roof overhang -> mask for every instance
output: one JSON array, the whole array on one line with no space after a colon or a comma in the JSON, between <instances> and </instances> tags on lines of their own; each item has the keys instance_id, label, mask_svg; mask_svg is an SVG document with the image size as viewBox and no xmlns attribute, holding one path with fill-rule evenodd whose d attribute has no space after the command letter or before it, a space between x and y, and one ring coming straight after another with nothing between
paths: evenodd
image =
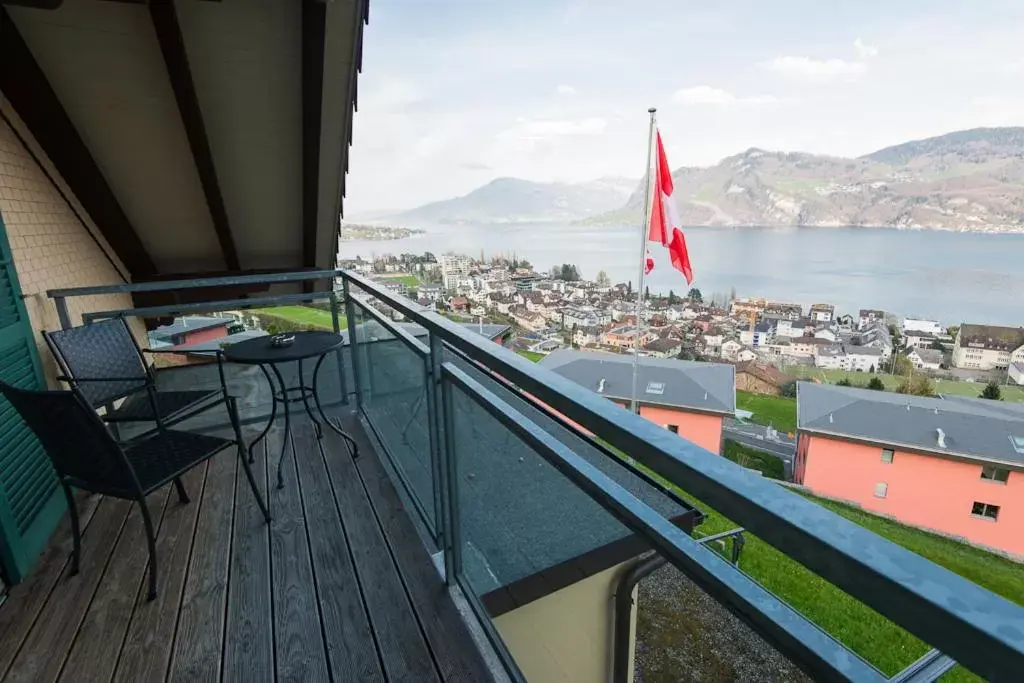
<instances>
[{"instance_id":1,"label":"roof overhang","mask_svg":"<svg viewBox=\"0 0 1024 683\"><path fill-rule=\"evenodd\" d=\"M23 136L31 136L70 189L122 265L125 278L135 282L181 276L333 268L362 50L362 32L368 9L367 0L257 0L120 2L99 0L0 0L0 87L8 117Z\"/></svg>"}]
</instances>

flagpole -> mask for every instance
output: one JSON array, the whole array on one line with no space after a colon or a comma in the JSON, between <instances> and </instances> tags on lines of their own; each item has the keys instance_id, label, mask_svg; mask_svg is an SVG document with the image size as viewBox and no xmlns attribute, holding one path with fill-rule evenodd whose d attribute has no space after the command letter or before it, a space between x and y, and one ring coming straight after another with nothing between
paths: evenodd
<instances>
[{"instance_id":1,"label":"flagpole","mask_svg":"<svg viewBox=\"0 0 1024 683\"><path fill-rule=\"evenodd\" d=\"M646 161L644 216L640 229L639 269L637 297L635 309L636 323L636 336L634 344L634 353L632 373L631 411L638 414L637 390L640 343L642 335L642 308L646 262L646 252L650 219L651 199L651 161L654 133L656 125L656 108L648 108L650 119L648 137L648 147Z\"/></svg>"}]
</instances>

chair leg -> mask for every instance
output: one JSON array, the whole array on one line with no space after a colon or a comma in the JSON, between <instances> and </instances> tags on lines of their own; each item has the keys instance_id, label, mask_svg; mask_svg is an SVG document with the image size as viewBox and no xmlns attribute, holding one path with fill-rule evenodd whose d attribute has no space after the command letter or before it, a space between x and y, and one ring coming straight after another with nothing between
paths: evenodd
<instances>
[{"instance_id":1,"label":"chair leg","mask_svg":"<svg viewBox=\"0 0 1024 683\"><path fill-rule=\"evenodd\" d=\"M180 478L174 478L174 485L176 489L179 499L180 503L186 504L190 502L190 499L184 486Z\"/></svg>"},{"instance_id":2,"label":"chair leg","mask_svg":"<svg viewBox=\"0 0 1024 683\"><path fill-rule=\"evenodd\" d=\"M157 594L157 562L155 533L148 507L144 499L138 500L141 510L147 539L147 543L149 555L149 584L147 597L147 601L151 601L155 599Z\"/></svg>"},{"instance_id":3,"label":"chair leg","mask_svg":"<svg viewBox=\"0 0 1024 683\"><path fill-rule=\"evenodd\" d=\"M61 482L70 516L73 540L72 566L70 574L73 576L78 574L80 569L81 539L80 522L76 503L73 496L70 486L65 482Z\"/></svg>"},{"instance_id":4,"label":"chair leg","mask_svg":"<svg viewBox=\"0 0 1024 683\"><path fill-rule=\"evenodd\" d=\"M267 523L271 522L271 517L268 509L258 490L250 465L250 459L246 457L246 450L244 441L242 437L238 417L236 399L231 396L228 401L228 406L229 414L235 433L237 445L238 457L244 469L253 493Z\"/></svg>"}]
</instances>

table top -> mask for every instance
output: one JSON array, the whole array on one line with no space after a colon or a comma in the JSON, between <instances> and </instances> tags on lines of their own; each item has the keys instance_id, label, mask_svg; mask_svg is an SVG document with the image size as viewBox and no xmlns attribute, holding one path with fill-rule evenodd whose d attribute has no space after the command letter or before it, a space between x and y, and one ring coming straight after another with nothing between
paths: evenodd
<instances>
[{"instance_id":1,"label":"table top","mask_svg":"<svg viewBox=\"0 0 1024 683\"><path fill-rule=\"evenodd\" d=\"M294 334L295 340L290 346L278 348L271 345L270 336L259 337L247 340L225 347L223 351L224 359L229 362L244 364L271 364L298 360L320 356L343 345L344 341L343 337L333 332L325 331L298 331L287 334Z\"/></svg>"}]
</instances>

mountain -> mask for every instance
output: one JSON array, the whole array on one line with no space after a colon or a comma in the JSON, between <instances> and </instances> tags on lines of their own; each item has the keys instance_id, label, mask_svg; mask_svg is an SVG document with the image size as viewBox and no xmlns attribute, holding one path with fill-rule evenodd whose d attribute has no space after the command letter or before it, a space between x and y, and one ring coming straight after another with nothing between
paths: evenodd
<instances>
[{"instance_id":1,"label":"mountain","mask_svg":"<svg viewBox=\"0 0 1024 683\"><path fill-rule=\"evenodd\" d=\"M638 182L634 179L606 178L580 183L544 183L512 178L498 178L464 196L431 203L388 217L389 221L405 225L429 223L506 223L544 221L571 221L611 210L622 205L629 197Z\"/></svg>"},{"instance_id":2,"label":"mountain","mask_svg":"<svg viewBox=\"0 0 1024 683\"><path fill-rule=\"evenodd\" d=\"M776 152L753 148L706 168L683 167L673 172L677 205L685 225L797 225L827 227L852 226L919 228L997 232L1024 232L1024 128L979 128L901 144L857 158L841 158L794 152ZM622 208L584 220L591 224L621 224L640 220L643 204L642 182Z\"/></svg>"}]
</instances>

